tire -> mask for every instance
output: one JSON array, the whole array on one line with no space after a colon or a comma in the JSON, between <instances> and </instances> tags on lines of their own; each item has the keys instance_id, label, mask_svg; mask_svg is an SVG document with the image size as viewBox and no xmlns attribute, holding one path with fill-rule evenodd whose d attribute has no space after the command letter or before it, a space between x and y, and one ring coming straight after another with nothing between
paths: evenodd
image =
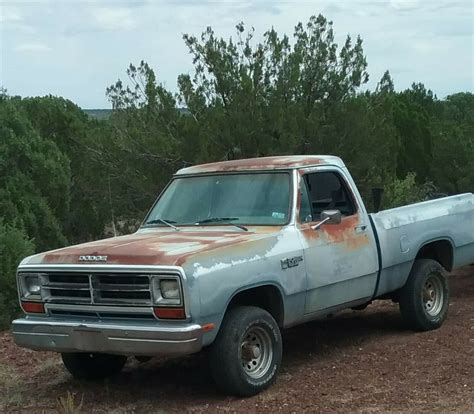
<instances>
[{"instance_id":1,"label":"tire","mask_svg":"<svg viewBox=\"0 0 474 414\"><path fill-rule=\"evenodd\" d=\"M74 378L84 380L97 380L106 378L117 374L121 371L127 360L127 357L119 355L92 353L62 353L61 355L64 364L66 368Z\"/></svg>"},{"instance_id":2,"label":"tire","mask_svg":"<svg viewBox=\"0 0 474 414\"><path fill-rule=\"evenodd\" d=\"M407 282L400 292L399 304L402 317L411 328L418 331L426 331L439 328L443 323L447 315L449 304L449 289L446 270L436 261L429 259L420 259L415 262L408 278Z\"/></svg>"},{"instance_id":3,"label":"tire","mask_svg":"<svg viewBox=\"0 0 474 414\"><path fill-rule=\"evenodd\" d=\"M211 347L209 355L211 372L216 385L225 393L241 396L252 396L267 388L274 382L281 363L282 351L282 343L280 330L274 318L266 311L260 308L251 306L239 306L228 311L216 339Z\"/></svg>"}]
</instances>

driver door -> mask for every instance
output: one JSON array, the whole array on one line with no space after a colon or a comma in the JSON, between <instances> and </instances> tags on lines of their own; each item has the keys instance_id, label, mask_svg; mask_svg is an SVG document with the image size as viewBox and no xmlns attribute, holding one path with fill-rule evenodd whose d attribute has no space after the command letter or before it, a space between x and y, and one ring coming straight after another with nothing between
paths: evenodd
<instances>
[{"instance_id":1,"label":"driver door","mask_svg":"<svg viewBox=\"0 0 474 414\"><path fill-rule=\"evenodd\" d=\"M370 299L375 289L378 267L378 261L374 236L368 221L368 216L362 204L351 191L345 172L335 167L319 167L321 168L300 172L300 202L297 225L304 249L304 259L307 277L307 287L305 309L305 315L326 309ZM320 222L321 212L325 210L340 210L342 217L340 224L323 224L317 229L312 228Z\"/></svg>"}]
</instances>

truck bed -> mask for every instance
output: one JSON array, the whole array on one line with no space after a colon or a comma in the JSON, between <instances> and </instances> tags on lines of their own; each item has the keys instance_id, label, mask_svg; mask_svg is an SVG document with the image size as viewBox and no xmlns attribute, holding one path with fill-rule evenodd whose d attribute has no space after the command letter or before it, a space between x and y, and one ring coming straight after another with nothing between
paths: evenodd
<instances>
[{"instance_id":1,"label":"truck bed","mask_svg":"<svg viewBox=\"0 0 474 414\"><path fill-rule=\"evenodd\" d=\"M436 241L450 244L452 248L452 256L451 267L459 267L467 264L474 263L474 195L470 193L462 194L418 203L379 212L369 215L379 242L380 272L378 284L375 296L379 296L402 287L405 283L417 254L424 245Z\"/></svg>"}]
</instances>

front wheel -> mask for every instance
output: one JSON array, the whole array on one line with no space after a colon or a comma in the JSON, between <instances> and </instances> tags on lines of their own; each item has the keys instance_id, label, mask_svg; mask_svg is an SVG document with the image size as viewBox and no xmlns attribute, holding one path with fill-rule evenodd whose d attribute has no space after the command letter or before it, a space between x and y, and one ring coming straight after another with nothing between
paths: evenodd
<instances>
[{"instance_id":1,"label":"front wheel","mask_svg":"<svg viewBox=\"0 0 474 414\"><path fill-rule=\"evenodd\" d=\"M402 316L407 323L414 329L420 331L426 331L439 328L446 318L449 305L449 290L446 271L437 261L429 259L418 259L414 264L406 284L400 292L399 304Z\"/></svg>"},{"instance_id":2,"label":"front wheel","mask_svg":"<svg viewBox=\"0 0 474 414\"><path fill-rule=\"evenodd\" d=\"M72 376L78 379L91 380L96 380L106 378L117 374L121 371L127 360L127 357L118 355L95 353L61 353L62 359L65 366Z\"/></svg>"},{"instance_id":3,"label":"front wheel","mask_svg":"<svg viewBox=\"0 0 474 414\"><path fill-rule=\"evenodd\" d=\"M229 311L225 317L220 331L210 350L210 362L212 375L217 386L226 393L242 396L249 396L254 395L265 389L274 382L281 362L282 352L282 346L280 330L274 318L266 311L260 308L251 306L239 306Z\"/></svg>"}]
</instances>

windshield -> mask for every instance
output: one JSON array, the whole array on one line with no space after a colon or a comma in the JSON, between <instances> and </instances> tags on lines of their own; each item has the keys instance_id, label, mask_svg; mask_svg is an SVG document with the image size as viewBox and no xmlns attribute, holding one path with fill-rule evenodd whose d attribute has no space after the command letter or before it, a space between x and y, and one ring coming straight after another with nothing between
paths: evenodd
<instances>
[{"instance_id":1,"label":"windshield","mask_svg":"<svg viewBox=\"0 0 474 414\"><path fill-rule=\"evenodd\" d=\"M148 216L144 225L149 226L153 225L162 226L172 224L176 226L183 225L231 224L268 225L283 225L287 223L290 206L290 175L286 173L260 173L256 174L229 174L176 178L170 184L157 202Z\"/></svg>"}]
</instances>

